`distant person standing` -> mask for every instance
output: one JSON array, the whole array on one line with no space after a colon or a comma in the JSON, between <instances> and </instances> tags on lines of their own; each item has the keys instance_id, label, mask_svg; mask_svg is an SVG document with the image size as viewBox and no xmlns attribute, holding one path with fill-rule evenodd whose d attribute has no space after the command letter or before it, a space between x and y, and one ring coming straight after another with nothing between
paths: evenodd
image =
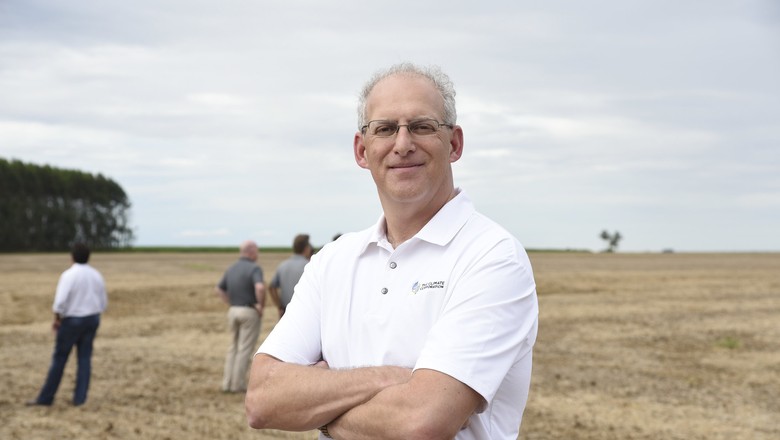
<instances>
[{"instance_id":1,"label":"distant person standing","mask_svg":"<svg viewBox=\"0 0 780 440\"><path fill-rule=\"evenodd\" d=\"M292 298L295 286L303 274L304 268L311 258L313 254L313 248L310 243L310 237L306 234L299 234L294 238L293 247L294 255L281 263L278 268L269 286L269 292L272 298L277 305L280 318L283 316L286 308Z\"/></svg>"},{"instance_id":2,"label":"distant person standing","mask_svg":"<svg viewBox=\"0 0 780 440\"><path fill-rule=\"evenodd\" d=\"M91 360L94 340L100 323L100 314L105 311L108 302L104 279L99 272L88 264L90 250L85 244L77 243L71 249L72 266L61 274L57 286L53 305L54 319L52 328L56 335L55 345L51 363L46 380L37 398L26 404L31 405L51 406L61 381L65 366L72 348L76 346L78 362L75 387L72 402L75 407L86 403L91 373Z\"/></svg>"},{"instance_id":3,"label":"distant person standing","mask_svg":"<svg viewBox=\"0 0 780 440\"><path fill-rule=\"evenodd\" d=\"M247 382L247 373L257 342L261 328L261 320L265 297L265 289L262 270L256 263L258 255L258 248L255 242L247 240L240 245L240 258L228 268L215 288L217 294L230 306L228 312L228 325L232 336L231 344L226 357L222 387L223 392L246 392Z\"/></svg>"}]
</instances>

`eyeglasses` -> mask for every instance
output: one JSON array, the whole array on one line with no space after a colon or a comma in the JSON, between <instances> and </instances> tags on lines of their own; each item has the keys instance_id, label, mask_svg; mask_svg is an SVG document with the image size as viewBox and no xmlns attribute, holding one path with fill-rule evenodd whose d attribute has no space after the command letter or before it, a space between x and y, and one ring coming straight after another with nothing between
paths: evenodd
<instances>
[{"instance_id":1,"label":"eyeglasses","mask_svg":"<svg viewBox=\"0 0 780 440\"><path fill-rule=\"evenodd\" d=\"M385 120L373 120L369 122L361 128L361 133L384 138L393 136L397 134L401 127L406 127L410 134L418 136L428 136L437 133L442 126L446 127L453 128L452 124L441 123L433 119L423 119L411 121L407 124L399 124L395 121Z\"/></svg>"}]
</instances>

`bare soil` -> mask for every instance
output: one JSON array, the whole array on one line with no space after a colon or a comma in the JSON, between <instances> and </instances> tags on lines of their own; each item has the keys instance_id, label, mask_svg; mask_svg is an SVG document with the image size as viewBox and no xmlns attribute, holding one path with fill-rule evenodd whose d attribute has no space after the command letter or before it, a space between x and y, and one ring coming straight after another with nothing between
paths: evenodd
<instances>
[{"instance_id":1,"label":"bare soil","mask_svg":"<svg viewBox=\"0 0 780 440\"><path fill-rule=\"evenodd\" d=\"M532 440L553 439L780 439L780 254L626 254L532 253L541 309L539 338L536 346L532 389L519 438ZM76 362L71 359L53 407L24 407L24 402L35 397L48 369L53 342L50 326L53 292L60 273L71 264L67 254L0 254L0 404L0 439L190 439L314 439L317 432L291 433L270 430L256 431L246 426L242 396L220 392L223 361L228 342L224 304L213 294L213 286L236 255L215 253L158 253L128 254L96 253L90 262L105 275L111 300L96 341L89 401L83 407L70 406ZM261 254L259 262L269 280L285 254ZM270 307L263 319L263 339L278 319Z\"/></svg>"}]
</instances>

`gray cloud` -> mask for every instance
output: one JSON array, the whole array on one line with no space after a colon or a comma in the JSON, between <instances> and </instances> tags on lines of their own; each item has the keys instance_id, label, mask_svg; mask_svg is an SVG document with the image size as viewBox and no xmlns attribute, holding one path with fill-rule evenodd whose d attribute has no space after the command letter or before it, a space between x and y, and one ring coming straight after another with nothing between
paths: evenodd
<instances>
[{"instance_id":1,"label":"gray cloud","mask_svg":"<svg viewBox=\"0 0 780 440\"><path fill-rule=\"evenodd\" d=\"M776 226L780 221L779 99L778 10L772 1L656 2L548 2L532 5L521 2L405 2L377 5L361 2L231 2L218 5L206 1L73 2L5 0L0 6L0 156L107 174L119 181L130 194L139 244L233 244L250 236L267 245L286 245L296 232L311 232L314 242L326 243L334 233L367 227L381 212L369 174L355 166L351 152L357 90L374 69L403 60L442 65L458 87L459 121L466 133L466 154L455 166L456 178L481 210L510 229L529 247L602 248L598 235L602 229L621 230L626 250L779 250Z\"/></svg>"}]
</instances>

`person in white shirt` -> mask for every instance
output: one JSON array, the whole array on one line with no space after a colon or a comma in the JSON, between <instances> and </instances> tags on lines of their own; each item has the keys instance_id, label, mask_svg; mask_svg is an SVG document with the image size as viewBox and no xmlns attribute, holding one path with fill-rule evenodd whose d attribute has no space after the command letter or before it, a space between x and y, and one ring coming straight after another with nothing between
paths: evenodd
<instances>
[{"instance_id":1,"label":"person in white shirt","mask_svg":"<svg viewBox=\"0 0 780 440\"><path fill-rule=\"evenodd\" d=\"M104 279L98 271L88 264L90 253L89 247L82 243L77 243L71 248L72 266L61 274L56 290L53 306L54 318L52 328L56 335L55 345L51 363L45 382L36 399L26 403L30 405L51 406L60 384L66 363L73 347L77 348L77 366L76 383L73 394L72 402L76 407L86 403L90 381L93 344L100 322L100 316L105 311L108 301Z\"/></svg>"},{"instance_id":2,"label":"person in white shirt","mask_svg":"<svg viewBox=\"0 0 780 440\"><path fill-rule=\"evenodd\" d=\"M246 400L247 419L251 427L298 431L320 428L320 438L352 439L435 438L478 439L516 439L530 387L532 352L536 337L538 314L536 289L530 262L520 243L503 228L477 212L464 191L454 186L451 164L463 155L463 129L456 124L455 91L449 78L438 69L403 63L378 73L363 89L359 106L359 130L354 136L354 157L359 166L371 172L384 213L375 225L361 232L346 234L323 248L306 267L285 314L262 345L254 358Z\"/></svg>"}]
</instances>

